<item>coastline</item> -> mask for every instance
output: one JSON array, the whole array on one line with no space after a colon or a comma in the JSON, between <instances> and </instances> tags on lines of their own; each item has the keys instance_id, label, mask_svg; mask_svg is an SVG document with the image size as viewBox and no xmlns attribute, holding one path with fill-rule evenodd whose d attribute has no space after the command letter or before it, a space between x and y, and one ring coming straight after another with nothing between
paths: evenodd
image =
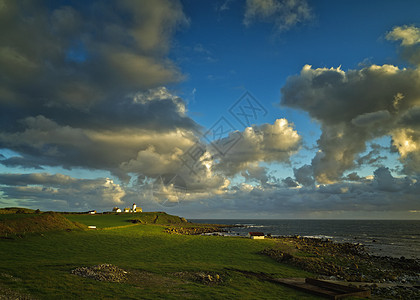
<instances>
[{"instance_id":1,"label":"coastline","mask_svg":"<svg viewBox=\"0 0 420 300\"><path fill-rule=\"evenodd\" d=\"M264 237L277 241L274 247L265 248L260 254L267 256L279 263L294 266L300 269L316 274L320 279L352 286L371 289L373 295L380 297L412 299L418 296L420 292L420 259L412 258L384 256L372 254L364 245L359 243L339 242L324 237L284 236L275 236L268 235ZM188 234L217 235L236 238L247 238L237 234L233 234L225 229L240 228L255 228L255 226L236 224L231 225L211 224L198 224L202 230L193 227L198 223L191 223L194 231L173 230L178 234Z\"/></svg>"},{"instance_id":2,"label":"coastline","mask_svg":"<svg viewBox=\"0 0 420 300\"><path fill-rule=\"evenodd\" d=\"M0 294L2 287L11 289L16 282L21 290L38 296L47 292L57 294L77 293L83 284L91 284L94 295L102 295L102 285L95 284L91 280L122 282L107 286L114 293L122 290L124 284L137 287L144 287L144 278L155 278L147 283L148 291L154 295L159 292L164 299L169 293L159 289L162 280L180 288L170 291L184 296L184 287L193 295L202 295L210 293L218 293L224 297L232 291L243 291L243 295L253 294L255 290L245 290L251 285L259 287L256 297L263 293L269 298L278 293L284 294L284 299L297 294L304 299L305 294L278 286L277 279L308 278L326 280L341 284L370 288L374 299L412 299L420 295L419 260L375 256L368 253L363 245L352 243L337 243L332 240L297 236L267 236L262 240L254 240L229 233L235 230L254 231L259 229L236 224L206 224L189 222L183 218L160 212L134 215L128 214L67 215L53 214L57 219L49 220L49 214L15 214L2 216L5 225L15 233L2 240L2 269L0 273ZM64 219L78 224L77 228L57 227ZM47 217L49 228L42 225L36 217ZM32 290L26 290L23 283L32 278L30 284ZM72 282L63 289L61 283L64 279ZM89 230L87 225L96 225L96 230ZM20 253L20 260L16 260L16 253ZM41 259L32 259L35 254ZM131 295L137 295L135 288ZM33 230L27 231L29 224ZM202 235L226 235L222 236L206 236ZM133 256L143 258L133 260ZM54 282L47 286L45 282Z\"/></svg>"},{"instance_id":3,"label":"coastline","mask_svg":"<svg viewBox=\"0 0 420 300\"><path fill-rule=\"evenodd\" d=\"M329 280L332 282L339 282L358 287L371 289L373 295L384 297L394 297L402 299L413 299L419 296L420 292L420 259L395 258L387 256L378 256L369 254L363 245L357 244L332 242L331 240L325 239L298 237L279 237L274 239L279 241L276 247L264 249L261 253L268 256L280 263L293 265L303 270L318 274L318 279Z\"/></svg>"},{"instance_id":4,"label":"coastline","mask_svg":"<svg viewBox=\"0 0 420 300\"><path fill-rule=\"evenodd\" d=\"M230 229L228 233L223 235L246 236L249 231L260 231L267 235L269 234L274 237L279 236L296 236L313 237L329 239L338 242L358 243L363 244L368 252L373 255L394 257L399 258L403 255L405 258L420 259L420 220L310 220L303 220L295 219L285 220L237 219L191 219L192 222L203 223L219 223L231 225L233 224L243 226Z\"/></svg>"},{"instance_id":5,"label":"coastline","mask_svg":"<svg viewBox=\"0 0 420 300\"><path fill-rule=\"evenodd\" d=\"M277 241L277 247L264 249L261 253L270 257L279 262L292 264L305 270L316 273L323 276L329 276L329 279L333 279L358 282L368 282L377 283L386 282L394 284L402 284L407 283L416 285L420 285L420 259L406 258L402 256L400 258L387 256L375 255L369 252L363 244L358 243L336 242L328 238L314 237L308 237L296 235L292 236L275 236L267 235L264 237ZM231 235L227 229L242 227L247 228L247 226L237 225L189 223L187 228L183 225L174 227L168 227L167 232L173 234L200 235L216 235L228 237L245 238L245 236Z\"/></svg>"}]
</instances>

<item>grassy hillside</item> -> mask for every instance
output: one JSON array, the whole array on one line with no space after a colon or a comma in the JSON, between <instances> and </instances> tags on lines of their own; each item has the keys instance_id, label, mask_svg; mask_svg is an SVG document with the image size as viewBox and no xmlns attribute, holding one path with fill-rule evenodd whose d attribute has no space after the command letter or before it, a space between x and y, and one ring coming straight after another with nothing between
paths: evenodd
<instances>
[{"instance_id":1,"label":"grassy hillside","mask_svg":"<svg viewBox=\"0 0 420 300\"><path fill-rule=\"evenodd\" d=\"M18 207L8 207L6 208L0 208L0 214L18 214L31 213L35 213L36 211L31 209Z\"/></svg>"},{"instance_id":2,"label":"grassy hillside","mask_svg":"<svg viewBox=\"0 0 420 300\"><path fill-rule=\"evenodd\" d=\"M44 233L49 231L72 230L86 227L69 220L60 214L54 213L39 213L41 214L33 213L14 213L9 214L0 214L0 237L5 237L13 235L20 235L28 233Z\"/></svg>"},{"instance_id":3,"label":"grassy hillside","mask_svg":"<svg viewBox=\"0 0 420 300\"><path fill-rule=\"evenodd\" d=\"M65 215L69 220L81 223L87 225L94 225L98 228L103 228L119 226L123 226L133 224L133 221L139 224L155 224L159 225L174 224L187 224L187 220L184 219L177 216L170 215L163 212L145 212L143 213L122 213L100 214L91 215L87 214L67 214Z\"/></svg>"},{"instance_id":4,"label":"grassy hillside","mask_svg":"<svg viewBox=\"0 0 420 300\"><path fill-rule=\"evenodd\" d=\"M277 277L304 277L311 274L292 267L280 264L268 257L258 254L261 250L276 243L274 240L254 240L232 237L171 235L165 232L165 226L141 224L130 224L127 220L133 216L121 214L117 215L66 215L70 220L92 225L100 226L109 230L96 230L49 232L42 235L29 235L21 239L0 239L0 292L16 294L41 299L276 299L317 299L312 296L260 279L258 275L262 272ZM104 282L71 274L72 270L81 267L93 266L100 264L112 264L127 271L129 276L125 282ZM213 278L221 278L216 282L200 281L200 277L209 275Z\"/></svg>"}]
</instances>

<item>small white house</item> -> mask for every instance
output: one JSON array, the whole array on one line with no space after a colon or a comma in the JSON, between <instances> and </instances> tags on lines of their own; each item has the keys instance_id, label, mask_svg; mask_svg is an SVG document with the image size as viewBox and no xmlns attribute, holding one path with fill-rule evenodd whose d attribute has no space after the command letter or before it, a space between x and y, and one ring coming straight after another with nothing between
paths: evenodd
<instances>
[{"instance_id":1,"label":"small white house","mask_svg":"<svg viewBox=\"0 0 420 300\"><path fill-rule=\"evenodd\" d=\"M260 232L249 232L248 235L249 238L254 239L264 239L264 233Z\"/></svg>"},{"instance_id":2,"label":"small white house","mask_svg":"<svg viewBox=\"0 0 420 300\"><path fill-rule=\"evenodd\" d=\"M124 210L124 213L129 213L130 212L130 208L124 208L123 212Z\"/></svg>"},{"instance_id":3,"label":"small white house","mask_svg":"<svg viewBox=\"0 0 420 300\"><path fill-rule=\"evenodd\" d=\"M92 210L88 212L88 213L92 215L95 214L96 214L96 210Z\"/></svg>"},{"instance_id":4,"label":"small white house","mask_svg":"<svg viewBox=\"0 0 420 300\"><path fill-rule=\"evenodd\" d=\"M121 211L121 209L117 207L114 207L113 210L113 212L120 213Z\"/></svg>"}]
</instances>

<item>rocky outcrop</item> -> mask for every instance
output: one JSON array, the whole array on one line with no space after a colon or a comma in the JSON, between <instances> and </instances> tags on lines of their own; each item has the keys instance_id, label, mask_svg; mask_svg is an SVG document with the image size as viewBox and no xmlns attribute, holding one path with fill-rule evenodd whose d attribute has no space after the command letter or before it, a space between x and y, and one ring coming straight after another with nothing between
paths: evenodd
<instances>
[{"instance_id":1,"label":"rocky outcrop","mask_svg":"<svg viewBox=\"0 0 420 300\"><path fill-rule=\"evenodd\" d=\"M405 283L411 281L415 282L419 280L420 270L420 264L419 260L400 258L384 257L369 255L362 244L341 243L334 243L329 240L324 240L312 238L292 237L284 237L278 239L279 242L278 247L264 249L261 253L267 255L280 262L289 263L311 272L322 275L331 276L348 281L397 282L397 281Z\"/></svg>"},{"instance_id":2,"label":"rocky outcrop","mask_svg":"<svg viewBox=\"0 0 420 300\"><path fill-rule=\"evenodd\" d=\"M72 274L87 278L90 278L98 281L117 282L122 282L126 280L128 272L118 267L111 264L102 264L89 267L80 267L75 269L71 271Z\"/></svg>"},{"instance_id":3,"label":"rocky outcrop","mask_svg":"<svg viewBox=\"0 0 420 300\"><path fill-rule=\"evenodd\" d=\"M216 225L211 225L213 226L202 226L180 227L182 226L176 227L170 227L165 230L165 232L172 234L194 235L196 235L206 233L221 232L225 231L224 230L220 228L223 228Z\"/></svg>"}]
</instances>

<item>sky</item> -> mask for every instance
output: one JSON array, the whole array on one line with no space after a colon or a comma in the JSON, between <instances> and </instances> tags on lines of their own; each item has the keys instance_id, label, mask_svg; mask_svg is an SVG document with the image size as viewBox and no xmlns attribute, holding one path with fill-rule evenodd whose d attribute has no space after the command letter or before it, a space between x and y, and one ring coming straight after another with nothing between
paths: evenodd
<instances>
[{"instance_id":1,"label":"sky","mask_svg":"<svg viewBox=\"0 0 420 300\"><path fill-rule=\"evenodd\" d=\"M406 219L420 220L420 1L407 1L211 0L69 1L22 1L0 0L0 179L0 207L18 206L44 210L65 211L110 211L114 207L128 207L135 203L146 211L163 211L189 218L247 218Z\"/></svg>"}]
</instances>

